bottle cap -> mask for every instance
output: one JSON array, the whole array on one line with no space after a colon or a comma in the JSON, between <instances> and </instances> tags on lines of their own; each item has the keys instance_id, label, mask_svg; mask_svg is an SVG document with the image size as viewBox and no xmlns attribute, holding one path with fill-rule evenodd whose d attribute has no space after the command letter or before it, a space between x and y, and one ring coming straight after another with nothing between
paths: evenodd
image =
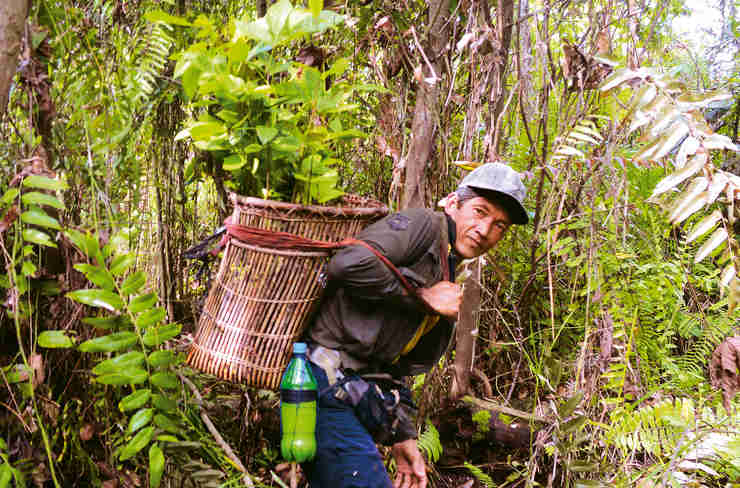
<instances>
[{"instance_id":1,"label":"bottle cap","mask_svg":"<svg viewBox=\"0 0 740 488\"><path fill-rule=\"evenodd\" d=\"M296 354L302 354L306 353L307 349L307 344L303 342L297 342L293 344L293 353Z\"/></svg>"}]
</instances>

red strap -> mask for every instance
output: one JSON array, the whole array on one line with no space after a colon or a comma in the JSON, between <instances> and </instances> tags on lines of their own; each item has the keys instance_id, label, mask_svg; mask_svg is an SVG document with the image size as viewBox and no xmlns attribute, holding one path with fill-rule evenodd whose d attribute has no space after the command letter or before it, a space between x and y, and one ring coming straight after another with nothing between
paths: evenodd
<instances>
[{"instance_id":1,"label":"red strap","mask_svg":"<svg viewBox=\"0 0 740 488\"><path fill-rule=\"evenodd\" d=\"M332 242L308 239L294 234L263 229L231 223L229 217L225 222L226 232L220 242L211 252L215 255L222 249L231 238L253 245L271 248L301 251L331 250L353 245L361 245L369 250L378 257L399 280L408 293L418 299L431 310L434 310L420 295L417 288L412 285L389 259L368 243L359 239L351 238L336 242ZM448 249L442 249L442 264L444 280L449 280L449 267L447 261Z\"/></svg>"}]
</instances>

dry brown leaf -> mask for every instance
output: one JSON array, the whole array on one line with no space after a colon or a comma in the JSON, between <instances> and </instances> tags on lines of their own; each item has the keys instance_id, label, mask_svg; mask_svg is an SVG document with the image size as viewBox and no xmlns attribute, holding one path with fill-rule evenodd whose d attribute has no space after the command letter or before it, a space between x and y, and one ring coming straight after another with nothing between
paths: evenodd
<instances>
[{"instance_id":1,"label":"dry brown leaf","mask_svg":"<svg viewBox=\"0 0 740 488\"><path fill-rule=\"evenodd\" d=\"M10 228L19 215L18 209L16 205L12 205L9 209L3 218L0 222L0 235Z\"/></svg>"},{"instance_id":2,"label":"dry brown leaf","mask_svg":"<svg viewBox=\"0 0 740 488\"><path fill-rule=\"evenodd\" d=\"M39 354L33 354L28 358L30 367L33 372L33 383L34 387L36 387L43 383L45 379L45 374L43 362L43 357Z\"/></svg>"},{"instance_id":3,"label":"dry brown leaf","mask_svg":"<svg viewBox=\"0 0 740 488\"><path fill-rule=\"evenodd\" d=\"M723 397L723 405L728 413L733 395L740 391L740 362L740 336L735 336L727 339L718 346L713 353L710 365L710 380L712 385L716 388L722 389Z\"/></svg>"},{"instance_id":4,"label":"dry brown leaf","mask_svg":"<svg viewBox=\"0 0 740 488\"><path fill-rule=\"evenodd\" d=\"M89 441L93 436L95 432L95 429L93 425L89 423L86 424L80 428L79 435L81 440L84 441Z\"/></svg>"}]
</instances>

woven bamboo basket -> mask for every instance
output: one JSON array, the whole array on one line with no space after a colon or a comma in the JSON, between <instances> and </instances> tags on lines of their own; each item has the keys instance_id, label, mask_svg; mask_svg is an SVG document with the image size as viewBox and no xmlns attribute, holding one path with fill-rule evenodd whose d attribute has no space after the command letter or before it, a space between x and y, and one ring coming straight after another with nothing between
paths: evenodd
<instances>
[{"instance_id":1,"label":"woven bamboo basket","mask_svg":"<svg viewBox=\"0 0 740 488\"><path fill-rule=\"evenodd\" d=\"M331 251L322 250L307 252L261 247L232 238L228 242L217 274L205 303L187 362L194 368L232 382L242 382L254 387L271 389L278 388L282 373L290 358L293 343L303 331L320 300L324 287L321 273ZM240 196L232 194L230 198L234 208L230 222L271 231L285 232L313 240L335 242L355 235L368 224L386 215L389 210L379 202L352 196L345 196L340 207L307 206Z\"/></svg>"}]
</instances>

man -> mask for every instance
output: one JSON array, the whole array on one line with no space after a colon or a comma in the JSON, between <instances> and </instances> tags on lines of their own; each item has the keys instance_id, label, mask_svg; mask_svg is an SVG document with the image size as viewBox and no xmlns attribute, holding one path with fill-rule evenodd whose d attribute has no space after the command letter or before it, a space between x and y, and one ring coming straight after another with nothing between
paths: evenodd
<instances>
[{"instance_id":1,"label":"man","mask_svg":"<svg viewBox=\"0 0 740 488\"><path fill-rule=\"evenodd\" d=\"M396 467L395 488L425 488L427 481L424 461L416 445L415 410L409 391L398 379L428 371L444 354L450 342L462 297L461 287L453 281L455 268L460 259L476 258L494 247L512 224L526 224L528 218L523 202L526 190L517 173L502 163L488 163L477 168L465 177L456 191L444 199L444 212L421 209L409 209L390 215L362 231L356 238L372 247L348 246L334 255L328 266L328 288L315 320L307 333L311 365L319 387L319 407L317 425L317 453L315 459L304 466L311 488L390 487L391 483L375 443L391 445Z\"/></svg>"}]
</instances>

